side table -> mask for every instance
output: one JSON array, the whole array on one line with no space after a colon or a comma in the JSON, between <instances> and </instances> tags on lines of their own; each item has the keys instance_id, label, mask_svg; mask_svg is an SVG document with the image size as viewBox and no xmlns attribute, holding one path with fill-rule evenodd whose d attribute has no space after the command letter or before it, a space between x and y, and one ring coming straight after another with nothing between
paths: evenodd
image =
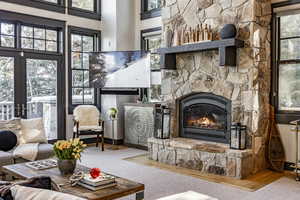
<instances>
[{"instance_id":1,"label":"side table","mask_svg":"<svg viewBox=\"0 0 300 200\"><path fill-rule=\"evenodd\" d=\"M115 134L116 136L115 131L115 122L119 121L116 119L112 119L108 120L111 121L112 129L111 128L112 132L112 146L107 149L114 150L119 150L120 148L116 143L115 138Z\"/></svg>"}]
</instances>

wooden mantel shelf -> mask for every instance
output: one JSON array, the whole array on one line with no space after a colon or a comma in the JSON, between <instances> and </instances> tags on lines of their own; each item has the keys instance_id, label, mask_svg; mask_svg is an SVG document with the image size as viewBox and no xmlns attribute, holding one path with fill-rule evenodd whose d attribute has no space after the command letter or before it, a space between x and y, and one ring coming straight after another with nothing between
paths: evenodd
<instances>
[{"instance_id":1,"label":"wooden mantel shelf","mask_svg":"<svg viewBox=\"0 0 300 200\"><path fill-rule=\"evenodd\" d=\"M176 70L176 54L178 54L196 52L212 50L219 50L220 62L220 66L236 66L236 64L237 48L241 48L244 47L244 41L233 38L231 39L227 39L212 41L189 44L186 44L181 46L177 46L168 48L161 48L157 50L157 54L161 54L161 69L167 69Z\"/></svg>"}]
</instances>

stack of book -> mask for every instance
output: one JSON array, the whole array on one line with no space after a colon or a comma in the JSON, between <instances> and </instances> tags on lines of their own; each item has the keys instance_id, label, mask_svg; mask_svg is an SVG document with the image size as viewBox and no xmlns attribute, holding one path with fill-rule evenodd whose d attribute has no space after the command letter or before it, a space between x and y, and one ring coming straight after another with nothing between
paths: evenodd
<instances>
[{"instance_id":1,"label":"stack of book","mask_svg":"<svg viewBox=\"0 0 300 200\"><path fill-rule=\"evenodd\" d=\"M106 174L102 173L98 178L92 178L90 174L86 174L83 179L80 180L78 184L79 185L93 191L95 191L103 189L110 187L116 186L117 184L114 176L113 176Z\"/></svg>"}]
</instances>

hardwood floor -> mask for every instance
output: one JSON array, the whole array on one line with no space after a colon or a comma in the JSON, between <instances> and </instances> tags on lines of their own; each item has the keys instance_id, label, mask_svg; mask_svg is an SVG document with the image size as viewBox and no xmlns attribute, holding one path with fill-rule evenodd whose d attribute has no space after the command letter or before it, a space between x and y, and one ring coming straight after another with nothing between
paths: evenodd
<instances>
[{"instance_id":1,"label":"hardwood floor","mask_svg":"<svg viewBox=\"0 0 300 200\"><path fill-rule=\"evenodd\" d=\"M177 173L190 176L197 178L202 179L213 182L222 184L229 185L236 187L240 189L253 192L277 180L286 175L283 173L279 173L268 170L263 171L256 174L245 179L241 180L228 177L210 174L205 174L198 171L175 166L156 162L147 158L147 155L141 155L133 157L123 159L129 161L136 163L148 166L150 166L165 170L168 170Z\"/></svg>"}]
</instances>

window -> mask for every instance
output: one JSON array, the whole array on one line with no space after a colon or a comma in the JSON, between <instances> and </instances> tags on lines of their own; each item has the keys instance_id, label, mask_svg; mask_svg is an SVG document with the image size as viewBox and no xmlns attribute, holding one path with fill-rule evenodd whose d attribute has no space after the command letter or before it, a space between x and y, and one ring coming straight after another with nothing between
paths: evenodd
<instances>
[{"instance_id":1,"label":"window","mask_svg":"<svg viewBox=\"0 0 300 200\"><path fill-rule=\"evenodd\" d=\"M282 14L277 14L274 18L274 23L275 25L273 31L273 42L274 40L273 48L275 49L273 57L273 103L276 108L276 115L278 123L288 123L295 119L299 119L300 111L300 27L300 12L296 13Z\"/></svg>"},{"instance_id":2,"label":"window","mask_svg":"<svg viewBox=\"0 0 300 200\"><path fill-rule=\"evenodd\" d=\"M93 12L94 10L94 0L72 0L71 8L72 7L77 8L90 11Z\"/></svg>"},{"instance_id":3,"label":"window","mask_svg":"<svg viewBox=\"0 0 300 200\"><path fill-rule=\"evenodd\" d=\"M97 104L97 93L96 89L89 87L89 53L92 52L99 51L100 45L100 32L95 31L93 30L77 28L78 27L69 27L70 53L69 57L70 65L70 70L71 74L69 82L71 86L71 91L69 91L71 95L69 100L71 100L70 105L91 104Z\"/></svg>"},{"instance_id":4,"label":"window","mask_svg":"<svg viewBox=\"0 0 300 200\"><path fill-rule=\"evenodd\" d=\"M164 1L160 0L141 0L141 18L142 20L145 19L161 16L161 12L162 2Z\"/></svg>"},{"instance_id":5,"label":"window","mask_svg":"<svg viewBox=\"0 0 300 200\"><path fill-rule=\"evenodd\" d=\"M101 19L100 8L101 10L101 1L99 0L68 0L69 5L68 10L69 14L94 19Z\"/></svg>"},{"instance_id":6,"label":"window","mask_svg":"<svg viewBox=\"0 0 300 200\"><path fill-rule=\"evenodd\" d=\"M141 34L142 38L141 47L144 51L145 50L152 52L151 57L151 84L150 88L148 92L148 96L149 100L153 102L157 102L161 101L161 81L160 60L160 55L154 53L155 50L161 47L161 41L162 43L161 36L161 28L153 28L155 29L151 29L143 30Z\"/></svg>"},{"instance_id":7,"label":"window","mask_svg":"<svg viewBox=\"0 0 300 200\"><path fill-rule=\"evenodd\" d=\"M162 0L148 0L147 3L146 7L147 11L149 11L160 8L162 4Z\"/></svg>"},{"instance_id":8,"label":"window","mask_svg":"<svg viewBox=\"0 0 300 200\"><path fill-rule=\"evenodd\" d=\"M0 23L0 38L1 36L0 45L1 47L5 47L14 48L15 46L15 25L10 23Z\"/></svg>"},{"instance_id":9,"label":"window","mask_svg":"<svg viewBox=\"0 0 300 200\"><path fill-rule=\"evenodd\" d=\"M45 125L45 130L48 140L65 138L65 62L63 50L64 46L62 44L60 52L57 44L64 42L65 30L65 22L61 21L16 13L0 10L0 63L1 67L0 74L0 82L2 94L0 97L1 106L0 107L0 120L8 120L17 117L29 119L39 117L43 118Z\"/></svg>"},{"instance_id":10,"label":"window","mask_svg":"<svg viewBox=\"0 0 300 200\"><path fill-rule=\"evenodd\" d=\"M9 47L11 50L16 49L20 51L45 54L43 53L62 55L63 53L63 42L65 26L65 22L50 19L42 18L37 17L28 15L24 15L16 13L3 11L0 10L0 16L5 16L4 20L0 20L0 50L7 50Z\"/></svg>"},{"instance_id":11,"label":"window","mask_svg":"<svg viewBox=\"0 0 300 200\"><path fill-rule=\"evenodd\" d=\"M21 48L25 49L29 49L41 51L58 52L59 50L59 43L58 38L59 32L56 30L49 29L22 25L21 28Z\"/></svg>"},{"instance_id":12,"label":"window","mask_svg":"<svg viewBox=\"0 0 300 200\"><path fill-rule=\"evenodd\" d=\"M19 4L23 5L37 8L42 9L48 10L61 13L65 13L65 0L0 0L1 1L2 1Z\"/></svg>"}]
</instances>

